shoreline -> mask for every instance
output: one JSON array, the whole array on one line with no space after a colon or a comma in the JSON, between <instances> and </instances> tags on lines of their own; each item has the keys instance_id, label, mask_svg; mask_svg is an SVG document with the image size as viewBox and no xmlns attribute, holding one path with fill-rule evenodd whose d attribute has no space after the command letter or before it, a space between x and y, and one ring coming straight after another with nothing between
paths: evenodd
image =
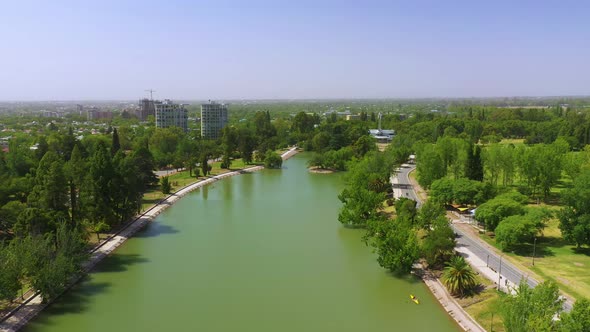
<instances>
[{"instance_id":1,"label":"shoreline","mask_svg":"<svg viewBox=\"0 0 590 332\"><path fill-rule=\"evenodd\" d=\"M154 220L157 216L176 202L191 192L206 185L216 182L225 178L246 173L250 173L264 169L264 166L253 166L250 167L217 175L188 185L169 195L137 216L130 222L115 233L96 245L90 252L90 258L81 266L82 273L72 277L64 291L54 299L46 303L42 302L42 298L38 291L29 297L20 305L11 311L4 317L0 321L0 332L14 332L23 327L32 319L44 309L68 291L82 279L86 275L90 273L97 264L109 255L150 222ZM281 154L282 160L287 160L299 152L296 146Z\"/></svg>"},{"instance_id":2,"label":"shoreline","mask_svg":"<svg viewBox=\"0 0 590 332\"><path fill-rule=\"evenodd\" d=\"M419 268L420 272L419 276L442 307L453 320L465 331L473 331L486 332L487 330L478 323L455 299L448 291L446 287L442 283L439 278L433 275L431 271L420 266ZM420 186L418 191L416 184L410 177L410 173L415 172L415 168L408 172L408 179L417 198L423 200L425 194Z\"/></svg>"}]
</instances>

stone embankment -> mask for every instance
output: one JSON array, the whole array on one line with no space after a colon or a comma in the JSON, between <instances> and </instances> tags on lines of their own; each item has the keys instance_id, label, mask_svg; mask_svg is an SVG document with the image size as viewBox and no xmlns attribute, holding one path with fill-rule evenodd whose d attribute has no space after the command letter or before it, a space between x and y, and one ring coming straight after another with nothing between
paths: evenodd
<instances>
[{"instance_id":1,"label":"stone embankment","mask_svg":"<svg viewBox=\"0 0 590 332\"><path fill-rule=\"evenodd\" d=\"M263 169L263 166L254 166L242 170L230 172L210 177L206 179L186 186L165 198L144 212L129 223L116 233L110 236L93 248L90 252L90 258L82 267L83 273L73 278L72 279L66 291L78 282L84 275L92 270L99 262L110 254L127 240L153 220L162 212L181 198L193 191L199 188L225 178L249 172L253 172ZM41 295L37 292L32 295L19 306L13 310L0 320L0 332L13 332L18 330L45 308L50 303L44 303ZM293 147L280 156L285 160L298 153L296 147Z\"/></svg>"}]
</instances>

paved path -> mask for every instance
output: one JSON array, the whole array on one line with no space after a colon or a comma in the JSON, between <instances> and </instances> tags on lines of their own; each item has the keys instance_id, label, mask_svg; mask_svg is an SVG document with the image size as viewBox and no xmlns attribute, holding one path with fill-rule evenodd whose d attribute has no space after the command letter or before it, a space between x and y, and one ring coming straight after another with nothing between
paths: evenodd
<instances>
[{"instance_id":1,"label":"paved path","mask_svg":"<svg viewBox=\"0 0 590 332\"><path fill-rule=\"evenodd\" d=\"M442 284L439 279L427 273L421 277L433 294L447 312L459 325L465 331L474 331L485 332L486 330L469 315L456 301L453 296L450 295L447 290Z\"/></svg>"},{"instance_id":2,"label":"paved path","mask_svg":"<svg viewBox=\"0 0 590 332\"><path fill-rule=\"evenodd\" d=\"M224 178L248 172L252 172L260 170L264 168L263 166L254 166L243 170L230 172L214 176L209 178L187 186L170 195L139 216L127 226L112 236L106 239L95 247L91 252L91 256L87 262L83 264L82 269L84 274L90 272L94 266L120 246L129 238L146 225L167 208L172 205L182 197L196 189ZM13 332L18 330L22 327L49 304L42 302L41 294L35 293L0 322L0 332ZM288 159L298 152L295 147L280 155L284 160ZM68 289L82 278L83 274L72 279Z\"/></svg>"}]
</instances>

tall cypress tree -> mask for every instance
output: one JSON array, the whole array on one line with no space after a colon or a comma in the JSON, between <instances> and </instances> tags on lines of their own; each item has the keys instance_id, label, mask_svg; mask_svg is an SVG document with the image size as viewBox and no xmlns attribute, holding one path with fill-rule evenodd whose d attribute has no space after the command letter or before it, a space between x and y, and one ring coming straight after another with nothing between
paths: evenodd
<instances>
[{"instance_id":1,"label":"tall cypress tree","mask_svg":"<svg viewBox=\"0 0 590 332\"><path fill-rule=\"evenodd\" d=\"M111 154L113 157L120 149L120 143L118 133L116 128L114 128L113 133L112 139Z\"/></svg>"},{"instance_id":2,"label":"tall cypress tree","mask_svg":"<svg viewBox=\"0 0 590 332\"><path fill-rule=\"evenodd\" d=\"M471 145L468 151L467 157L466 174L467 178L478 181L483 181L484 172L483 171L483 166L481 158L481 149L479 145Z\"/></svg>"}]
</instances>

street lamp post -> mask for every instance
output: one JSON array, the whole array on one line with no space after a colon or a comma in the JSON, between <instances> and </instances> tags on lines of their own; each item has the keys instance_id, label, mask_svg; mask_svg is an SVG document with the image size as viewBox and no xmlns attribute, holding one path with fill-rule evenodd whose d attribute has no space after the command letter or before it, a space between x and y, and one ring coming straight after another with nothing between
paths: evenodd
<instances>
[{"instance_id":1,"label":"street lamp post","mask_svg":"<svg viewBox=\"0 0 590 332\"><path fill-rule=\"evenodd\" d=\"M535 261L536 245L536 237L534 237L534 244L533 251L532 264L533 266L535 265Z\"/></svg>"}]
</instances>

